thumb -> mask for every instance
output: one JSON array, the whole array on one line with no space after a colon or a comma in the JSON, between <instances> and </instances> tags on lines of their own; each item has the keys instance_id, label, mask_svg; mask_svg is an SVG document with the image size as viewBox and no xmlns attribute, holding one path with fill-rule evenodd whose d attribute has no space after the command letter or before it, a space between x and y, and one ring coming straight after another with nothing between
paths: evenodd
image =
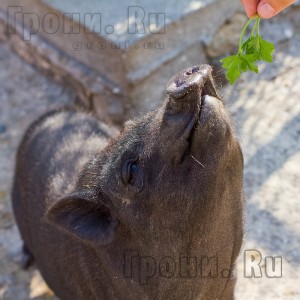
<instances>
[{"instance_id":1,"label":"thumb","mask_svg":"<svg viewBox=\"0 0 300 300\"><path fill-rule=\"evenodd\" d=\"M267 19L273 17L284 9L291 5L293 3L297 1L295 0L261 0L258 6L257 10L260 17L263 18Z\"/></svg>"}]
</instances>

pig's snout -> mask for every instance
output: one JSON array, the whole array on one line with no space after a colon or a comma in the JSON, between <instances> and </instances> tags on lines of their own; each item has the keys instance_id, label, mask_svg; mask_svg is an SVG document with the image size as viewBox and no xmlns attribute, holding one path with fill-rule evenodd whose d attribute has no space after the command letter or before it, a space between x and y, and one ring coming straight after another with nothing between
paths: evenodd
<instances>
[{"instance_id":1,"label":"pig's snout","mask_svg":"<svg viewBox=\"0 0 300 300\"><path fill-rule=\"evenodd\" d=\"M198 65L183 70L170 79L166 87L166 93L174 99L181 99L187 95L193 93L199 94L201 98L201 92L204 87L207 80L212 74L212 68L208 65Z\"/></svg>"}]
</instances>

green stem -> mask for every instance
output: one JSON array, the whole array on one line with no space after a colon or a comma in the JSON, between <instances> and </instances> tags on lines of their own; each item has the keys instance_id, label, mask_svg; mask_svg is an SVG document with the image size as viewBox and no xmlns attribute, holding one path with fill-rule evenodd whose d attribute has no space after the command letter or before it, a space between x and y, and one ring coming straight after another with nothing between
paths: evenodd
<instances>
[{"instance_id":1,"label":"green stem","mask_svg":"<svg viewBox=\"0 0 300 300\"><path fill-rule=\"evenodd\" d=\"M255 18L250 18L252 19L249 19L247 23L244 27L241 33L239 43L239 52L240 52L242 48L243 38L245 34L245 32L248 27L252 22L254 19Z\"/></svg>"},{"instance_id":2,"label":"green stem","mask_svg":"<svg viewBox=\"0 0 300 300\"><path fill-rule=\"evenodd\" d=\"M251 36L252 34L254 37L254 33L256 29L258 24L259 24L260 19L259 16L256 20L252 30Z\"/></svg>"}]
</instances>

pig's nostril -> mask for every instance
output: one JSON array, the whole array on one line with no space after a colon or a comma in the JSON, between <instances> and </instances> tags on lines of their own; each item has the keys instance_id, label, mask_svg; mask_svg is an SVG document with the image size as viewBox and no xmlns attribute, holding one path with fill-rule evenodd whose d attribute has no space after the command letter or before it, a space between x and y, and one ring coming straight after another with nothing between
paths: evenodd
<instances>
[{"instance_id":1,"label":"pig's nostril","mask_svg":"<svg viewBox=\"0 0 300 300\"><path fill-rule=\"evenodd\" d=\"M192 68L192 74L193 74L199 71L200 67L198 66L196 66Z\"/></svg>"},{"instance_id":2,"label":"pig's nostril","mask_svg":"<svg viewBox=\"0 0 300 300\"><path fill-rule=\"evenodd\" d=\"M185 83L183 80L179 79L175 81L175 84L177 88L181 86Z\"/></svg>"},{"instance_id":3,"label":"pig's nostril","mask_svg":"<svg viewBox=\"0 0 300 300\"><path fill-rule=\"evenodd\" d=\"M194 66L193 68L186 71L185 74L185 75L189 76L196 73L200 70L200 67L198 66Z\"/></svg>"}]
</instances>

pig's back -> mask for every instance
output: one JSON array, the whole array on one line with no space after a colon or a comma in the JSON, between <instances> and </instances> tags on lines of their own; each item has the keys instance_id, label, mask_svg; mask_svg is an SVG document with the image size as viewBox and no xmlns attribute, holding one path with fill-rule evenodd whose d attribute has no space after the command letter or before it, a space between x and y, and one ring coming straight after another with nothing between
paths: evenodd
<instances>
[{"instance_id":1,"label":"pig's back","mask_svg":"<svg viewBox=\"0 0 300 300\"><path fill-rule=\"evenodd\" d=\"M108 144L108 139L117 133L116 129L111 128L100 122L94 117L80 111L64 109L47 113L31 125L27 131L19 147L16 164L15 176L12 197L14 212L20 232L26 246L33 255L38 266L50 284L56 285L57 278L52 278L52 274L58 277L63 273L64 277L60 278L60 282L64 287L63 279L72 277L64 267L65 257L60 262L60 256L66 255L69 248L76 247L76 242L45 223L43 217L49 206L74 189L77 178L83 166L95 155ZM47 274L50 269L51 276ZM74 254L77 250L73 248ZM70 295L70 300L76 293L74 295Z\"/></svg>"}]
</instances>

